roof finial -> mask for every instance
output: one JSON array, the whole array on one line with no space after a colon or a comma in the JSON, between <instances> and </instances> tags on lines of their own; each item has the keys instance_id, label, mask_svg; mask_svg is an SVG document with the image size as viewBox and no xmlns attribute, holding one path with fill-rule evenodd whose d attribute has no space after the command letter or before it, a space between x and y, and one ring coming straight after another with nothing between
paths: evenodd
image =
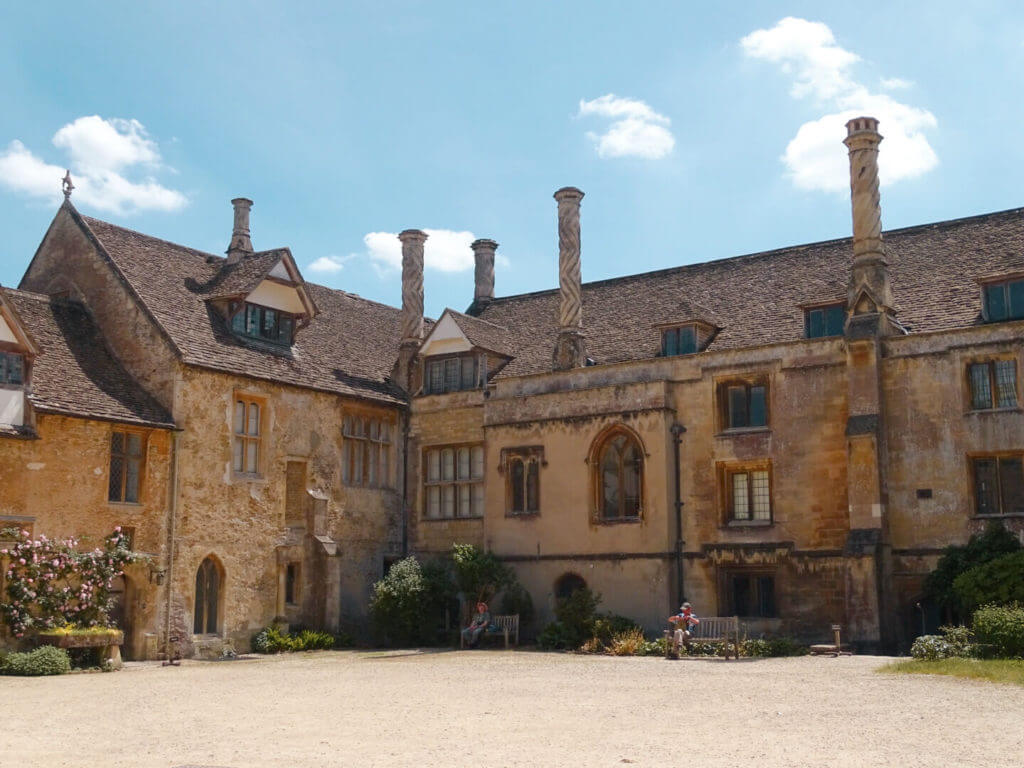
<instances>
[{"instance_id":1,"label":"roof finial","mask_svg":"<svg viewBox=\"0 0 1024 768\"><path fill-rule=\"evenodd\" d=\"M72 191L75 187L72 181L70 171L68 168L66 174L62 181L63 192L65 200L69 201Z\"/></svg>"}]
</instances>

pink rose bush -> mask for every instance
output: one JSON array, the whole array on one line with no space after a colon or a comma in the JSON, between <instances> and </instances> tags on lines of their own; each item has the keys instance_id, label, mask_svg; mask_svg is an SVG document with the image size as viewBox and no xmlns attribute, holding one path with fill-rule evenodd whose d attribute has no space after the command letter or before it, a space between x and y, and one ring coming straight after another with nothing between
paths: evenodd
<instances>
[{"instance_id":1,"label":"pink rose bush","mask_svg":"<svg viewBox=\"0 0 1024 768\"><path fill-rule=\"evenodd\" d=\"M88 552L77 552L78 539L57 540L41 535L35 540L30 538L27 531L5 531L3 538L14 538L14 546L0 551L0 558L6 558L6 596L0 603L0 616L16 637L21 638L27 631L49 629L69 625L84 627L107 626L113 601L110 591L114 579L122 574L125 566L141 557L127 548L127 539L119 527L104 540L104 546Z\"/></svg>"}]
</instances>

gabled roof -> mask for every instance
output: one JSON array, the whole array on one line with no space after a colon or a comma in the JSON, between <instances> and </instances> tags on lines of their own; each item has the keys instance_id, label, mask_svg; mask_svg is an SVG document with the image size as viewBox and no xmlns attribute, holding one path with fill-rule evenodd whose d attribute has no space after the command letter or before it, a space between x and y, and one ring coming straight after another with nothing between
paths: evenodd
<instances>
[{"instance_id":1,"label":"gabled roof","mask_svg":"<svg viewBox=\"0 0 1024 768\"><path fill-rule=\"evenodd\" d=\"M723 323L717 314L701 304L691 301L684 296L679 301L674 311L668 316L653 324L657 326L691 323L701 323L716 329L721 328Z\"/></svg>"},{"instance_id":2,"label":"gabled roof","mask_svg":"<svg viewBox=\"0 0 1024 768\"><path fill-rule=\"evenodd\" d=\"M485 320L462 313L447 307L424 339L423 346L427 345L431 337L442 325L442 321L446 315L452 320L472 346L510 358L514 356L511 336L506 329Z\"/></svg>"},{"instance_id":3,"label":"gabled roof","mask_svg":"<svg viewBox=\"0 0 1024 768\"><path fill-rule=\"evenodd\" d=\"M141 425L173 428L171 415L136 382L110 353L91 317L82 305L72 301L17 290L0 288L3 299L15 308L24 326L37 344L37 352L32 365L29 401L37 411Z\"/></svg>"},{"instance_id":4,"label":"gabled roof","mask_svg":"<svg viewBox=\"0 0 1024 768\"><path fill-rule=\"evenodd\" d=\"M852 260L852 240L845 238L583 284L583 327L588 353L599 365L648 358L656 347L652 335L656 323L679 320L680 304L689 297L698 298L703 309L719 318L721 329L708 346L709 351L743 348L801 340L804 335L804 306L844 296ZM1024 270L1024 208L885 232L885 249L899 322L911 333L947 330L981 323L979 279ZM479 310L477 317L507 329L515 357L499 376L508 377L549 371L558 330L559 291L551 290L493 299Z\"/></svg>"},{"instance_id":5,"label":"gabled roof","mask_svg":"<svg viewBox=\"0 0 1024 768\"><path fill-rule=\"evenodd\" d=\"M294 288L305 310L305 314L309 319L317 315L317 307L308 294L305 283L288 247L251 253L233 264L222 259L219 270L208 287L209 299L245 298L267 280L289 284ZM287 275L287 281L279 277L275 273ZM283 271L278 269L279 264Z\"/></svg>"},{"instance_id":6,"label":"gabled roof","mask_svg":"<svg viewBox=\"0 0 1024 768\"><path fill-rule=\"evenodd\" d=\"M224 372L395 404L405 402L404 392L388 379L397 356L399 333L398 310L342 291L303 282L303 287L318 310L318 318L302 331L290 349L236 336L208 300L225 294L225 287L244 290L279 261L282 251L262 252L240 262L242 269L223 271L225 259L78 214L69 204L66 208L105 253L185 363Z\"/></svg>"}]
</instances>

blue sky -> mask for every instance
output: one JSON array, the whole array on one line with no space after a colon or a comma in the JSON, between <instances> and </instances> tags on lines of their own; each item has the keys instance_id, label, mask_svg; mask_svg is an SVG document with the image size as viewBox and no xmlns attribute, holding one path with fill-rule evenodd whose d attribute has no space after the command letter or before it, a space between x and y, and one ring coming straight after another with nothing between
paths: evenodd
<instances>
[{"instance_id":1,"label":"blue sky","mask_svg":"<svg viewBox=\"0 0 1024 768\"><path fill-rule=\"evenodd\" d=\"M59 170L69 166L79 186L72 199L82 212L203 250L223 253L230 237L232 196L253 198L252 235L256 249L289 245L308 279L396 305L401 300L392 234L408 227L434 230L427 245L426 306L435 317L445 305L463 310L472 300L471 236L499 241L498 295L555 287L557 282L554 190L567 184L583 188L583 276L590 280L848 235L850 218L841 122L853 111L873 111L882 119L883 223L888 229L1024 205L1024 103L1024 9L1013 3L741 3L722 13L711 4L582 2L450 3L52 3L11 6L0 32L0 284L16 286L59 203Z\"/></svg>"}]
</instances>

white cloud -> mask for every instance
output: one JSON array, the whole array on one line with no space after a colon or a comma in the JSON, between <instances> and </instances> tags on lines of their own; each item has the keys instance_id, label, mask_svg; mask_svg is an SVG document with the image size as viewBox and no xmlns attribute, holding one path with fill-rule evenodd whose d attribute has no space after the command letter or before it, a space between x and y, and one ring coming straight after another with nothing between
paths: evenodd
<instances>
[{"instance_id":1,"label":"white cloud","mask_svg":"<svg viewBox=\"0 0 1024 768\"><path fill-rule=\"evenodd\" d=\"M880 86L886 90L904 90L913 87L914 83L911 81L897 77L893 77L889 78L882 78L880 81Z\"/></svg>"},{"instance_id":2,"label":"white cloud","mask_svg":"<svg viewBox=\"0 0 1024 768\"><path fill-rule=\"evenodd\" d=\"M585 134L595 143L599 157L637 157L656 159L663 157L672 151L676 140L668 129L671 119L658 113L643 101L608 94L589 101L580 100L578 117L596 116L614 119L609 128L603 135L591 132Z\"/></svg>"},{"instance_id":3,"label":"white cloud","mask_svg":"<svg viewBox=\"0 0 1024 768\"><path fill-rule=\"evenodd\" d=\"M308 265L307 269L314 272L333 274L342 271L344 262L348 259L329 255L320 257Z\"/></svg>"},{"instance_id":4,"label":"white cloud","mask_svg":"<svg viewBox=\"0 0 1024 768\"><path fill-rule=\"evenodd\" d=\"M741 47L748 56L778 64L783 72L792 78L791 96L798 99L811 98L830 111L818 119L804 123L787 146L782 159L794 184L801 188L842 192L849 188L847 151L841 142L845 135L845 122L854 116L869 115L878 118L885 140L879 158L880 183L884 185L921 175L937 165L938 159L924 131L937 128L937 120L930 111L903 103L886 94L875 93L855 78L851 70L861 57L838 46L830 28L822 23L787 16L770 29L758 30L741 39ZM882 87L892 90L909 87L913 83L897 78L882 80Z\"/></svg>"},{"instance_id":5,"label":"white cloud","mask_svg":"<svg viewBox=\"0 0 1024 768\"><path fill-rule=\"evenodd\" d=\"M473 268L475 259L470 245L476 238L472 232L441 229L423 229L428 236L424 246L425 268L449 273L460 272ZM379 272L387 272L401 269L401 245L396 233L382 232L371 232L363 237L370 259Z\"/></svg>"},{"instance_id":6,"label":"white cloud","mask_svg":"<svg viewBox=\"0 0 1024 768\"><path fill-rule=\"evenodd\" d=\"M59 129L52 139L54 146L64 151L69 158L66 166L50 164L39 158L20 141L14 140L0 154L0 183L21 194L54 202L61 200L61 182L66 167L70 167L75 187L72 200L101 210L123 213L145 210L175 211L183 207L188 201L181 192L165 187L153 178L152 173L162 168L158 146L149 137L143 125L138 120L104 119L94 115L79 118Z\"/></svg>"}]
</instances>

